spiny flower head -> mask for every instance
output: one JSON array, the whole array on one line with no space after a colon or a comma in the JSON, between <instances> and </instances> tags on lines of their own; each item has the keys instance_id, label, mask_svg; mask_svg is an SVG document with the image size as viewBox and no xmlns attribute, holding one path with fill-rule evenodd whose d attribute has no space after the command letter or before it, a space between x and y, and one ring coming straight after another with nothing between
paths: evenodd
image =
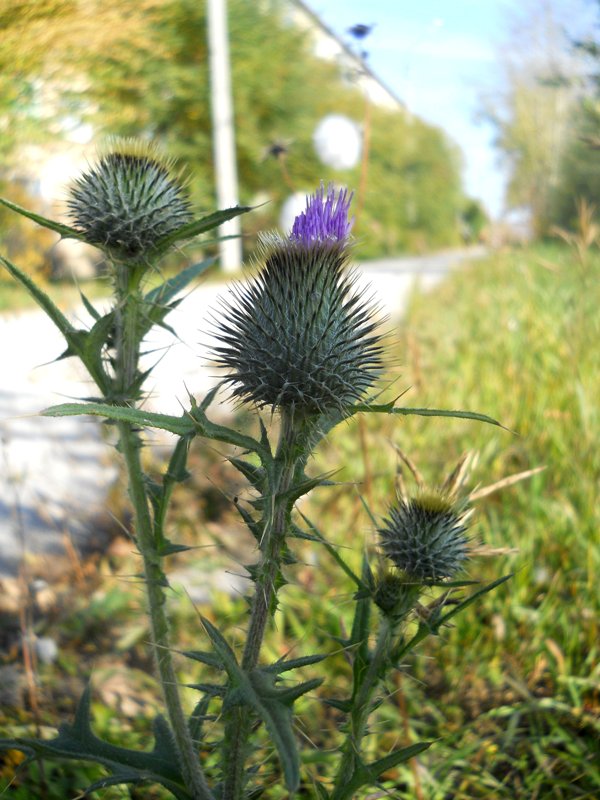
<instances>
[{"instance_id":1,"label":"spiny flower head","mask_svg":"<svg viewBox=\"0 0 600 800\"><path fill-rule=\"evenodd\" d=\"M383 552L408 579L417 582L434 582L453 577L462 567L467 557L468 540L461 509L455 507L443 494L433 493L422 493L411 499L402 501L390 509L389 516L384 522L384 527L378 530Z\"/></svg>"},{"instance_id":2,"label":"spiny flower head","mask_svg":"<svg viewBox=\"0 0 600 800\"><path fill-rule=\"evenodd\" d=\"M248 284L233 289L233 303L224 307L224 312L216 327L221 344L215 350L217 364L230 372L224 380L232 386L234 396L258 406L284 407L315 414L345 407L361 398L373 384L381 368L381 336L376 333L375 308L370 301L366 302L355 288L355 276L347 271L350 198L345 190L336 195L331 186L325 195L322 187L307 202L306 210L298 216L288 238L274 236L262 242L262 268Z\"/></svg>"},{"instance_id":3,"label":"spiny flower head","mask_svg":"<svg viewBox=\"0 0 600 800\"><path fill-rule=\"evenodd\" d=\"M172 162L162 156L156 148L132 139L111 140L100 154L98 162L74 182L70 190L67 206L74 227L85 236L88 242L105 250L112 257L124 261L142 260L150 255L157 242L166 235L172 233L191 221L190 204L181 178L174 171Z\"/></svg>"}]
</instances>

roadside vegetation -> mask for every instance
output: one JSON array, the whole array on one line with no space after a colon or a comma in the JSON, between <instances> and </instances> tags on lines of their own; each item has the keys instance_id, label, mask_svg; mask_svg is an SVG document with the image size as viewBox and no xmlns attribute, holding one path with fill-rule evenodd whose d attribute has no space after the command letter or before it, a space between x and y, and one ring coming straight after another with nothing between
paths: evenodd
<instances>
[{"instance_id":1,"label":"roadside vegetation","mask_svg":"<svg viewBox=\"0 0 600 800\"><path fill-rule=\"evenodd\" d=\"M511 581L458 618L456 627L445 630L443 646L429 645L388 685L389 695L371 729L379 751L421 739L439 739L433 747L410 765L388 772L383 783L396 797L432 800L486 798L596 798L600 790L600 691L597 576L600 568L598 490L600 476L599 374L597 352L600 257L590 252L583 266L570 249L558 245L500 252L457 273L430 295L416 293L405 321L393 333L399 342L388 397L407 391L411 406L475 409L499 419L508 431L456 420L408 418L393 424L371 420L361 429L355 421L341 427L319 453L314 470L343 462L348 468L334 477L342 483L351 475L365 475L353 494L346 485L302 505L302 512L330 531L358 570L363 546L375 547L376 535L359 495L381 508L390 496L390 473L409 484L420 476L428 485L438 485L466 451L471 453L467 490L479 489L476 534L485 561L472 569L484 582L514 571ZM139 711L158 701L145 646L148 636L138 612L141 595L134 578L138 565L128 542L120 536L97 562L74 563L73 576L53 588L51 610L26 623L40 636L51 636L60 646L56 663L30 667L30 682L14 689L12 700L5 680L0 735L22 735L50 725L57 711L67 720L84 682L91 676L95 700L93 707L96 729L106 737L128 725L131 742L143 743L149 734L140 723ZM221 591L224 569L236 574L252 557L252 543L243 536L231 503L244 489L220 453L196 447L191 464L192 477L177 497L171 524L178 541L199 546L192 566L173 563L174 584L188 587L170 600L177 611L175 637L182 649L198 647L197 610L232 630L247 611L239 593ZM299 564L289 570L290 583L269 644L271 657L302 651L304 640L316 637L329 653L327 685L345 685L350 668L335 640L350 627L351 583L344 589L331 556L306 542L298 546ZM306 700L300 711L320 720L320 738L305 768L316 772L340 737L336 708L323 703L317 692ZM93 773L91 767L61 766L45 774L47 800L75 797ZM0 768L0 790L19 800L33 797L27 772L13 777L15 762L9 754ZM2 670L22 672L16 638L24 618L3 623ZM112 788L96 795L103 798L161 798L159 791ZM182 683L199 682L203 674L183 663ZM268 799L285 798L275 771ZM512 486L504 478L545 467ZM483 487L500 482L486 498ZM126 523L121 509L113 511Z\"/></svg>"}]
</instances>

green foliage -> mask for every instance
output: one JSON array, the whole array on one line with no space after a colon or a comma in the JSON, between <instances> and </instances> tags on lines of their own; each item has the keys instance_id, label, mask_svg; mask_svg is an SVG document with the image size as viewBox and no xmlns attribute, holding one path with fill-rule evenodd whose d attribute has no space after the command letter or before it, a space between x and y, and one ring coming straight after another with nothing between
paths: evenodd
<instances>
[{"instance_id":1,"label":"green foliage","mask_svg":"<svg viewBox=\"0 0 600 800\"><path fill-rule=\"evenodd\" d=\"M146 372L139 370L144 337L177 303L174 295L211 264L206 260L148 290L146 277L173 243L203 232L247 209L235 208L187 223L187 205L175 227L138 237L137 221L145 225L145 211L162 215L152 191L138 195L138 177L147 175L140 150L135 149L133 188L122 185L132 178L121 159L105 159L100 173L87 173L104 184L118 177L102 222L109 227L98 237L93 213L78 235L88 241L100 238L109 258L114 290L113 305L103 316L85 296L83 300L94 321L89 329L75 329L45 292L12 262L2 258L6 270L25 288L62 333L68 347L61 357L77 356L97 385L102 400L65 404L46 410L46 416L92 414L114 424L127 471L129 495L134 513L132 537L141 558L152 649L168 718L156 717L153 724L155 745L151 752L119 747L95 735L90 728L90 689L85 690L72 724L63 724L53 739L21 737L0 739L0 750L20 750L32 758L95 761L111 773L89 785L88 792L124 784L152 783L164 787L179 800L239 800L264 791L264 771L253 755L254 733L276 748L286 788L292 795L301 789L301 758L294 727L296 703L323 683L319 676L284 686L281 674L322 662L327 652L262 665L263 641L279 605L279 597L289 582L287 571L298 563L287 538L322 543L331 555L334 547L311 523L305 533L296 523L295 502L316 488L336 486L325 475L309 476L305 470L319 440L357 412L436 416L434 410L397 408L393 402L380 405L359 404L372 382L371 377L348 393L339 392L334 406L288 404L280 395L270 403L280 419L275 443L255 407L260 437L240 433L235 426L213 423L206 414L220 387L211 390L200 403L190 396L188 409L179 417L145 411L141 403ZM184 542L172 542L164 532L173 488L188 478L189 444L194 437L236 447L229 461L250 483L255 493L236 506L257 544L258 561L246 568L254 587L243 648L240 658L219 629L206 617L199 617L214 652L186 650L188 658L220 673L218 682L196 681L187 685L202 695L189 719L185 713L173 657L166 591L170 588L163 558L190 550ZM327 702L346 716L341 757L330 775L332 800L350 800L361 788L380 782L381 775L429 748L431 741L420 741L369 761L364 745L370 716L382 701L377 695L389 673L429 635L436 635L458 612L507 579L499 579L466 597L453 598L472 582L444 582L460 564L455 544L450 566L445 559L439 569L420 570L423 513L402 521L403 553L394 548L393 561L407 576L396 604L382 604L368 556L364 554L360 581L338 552L334 560L358 586L350 639L338 637L353 664L350 697ZM290 237L279 244L292 249L295 257L284 266L296 276L278 293L264 280L265 312L274 316L301 308L305 292L324 295L301 319L305 328L294 338L294 358L281 366L283 384L296 383L296 358L307 360L330 329L342 325L343 339L329 341L329 350L341 350L343 358L335 370L349 381L345 363L352 359L356 333L370 337L377 323L363 319L359 293L349 298L342 283L343 303L327 298L329 282L338 283L347 246L348 204L340 201L331 216L333 198L315 194ZM156 427L179 437L159 481L145 473L140 456L143 428ZM429 546L440 538L462 537L465 519L450 515L448 501L421 497L421 510L426 506ZM8 203L12 210L66 237L72 230ZM419 597L433 588L440 594L427 622L419 619ZM379 339L367 338L367 357L379 362ZM150 161L153 185L163 186L164 173ZM324 313L323 337L306 335ZM484 415L450 411L444 415L486 421ZM220 753L220 763L199 758L199 749ZM88 188L83 180L73 192L78 202L84 202ZM267 358L278 336L275 330L259 355ZM205 721L216 721L217 740L209 740ZM316 284L304 266L316 263L319 269ZM406 555L407 541L419 551L412 562ZM248 293L241 307L264 302ZM212 703L220 703L217 719L207 713ZM262 271L269 276L269 253ZM123 213L114 215L116 197ZM314 781L323 797L330 792ZM382 612L374 617L373 600ZM331 351L318 356L327 362ZM450 597L455 606L444 610ZM227 342L227 326L220 335Z\"/></svg>"},{"instance_id":2,"label":"green foliage","mask_svg":"<svg viewBox=\"0 0 600 800\"><path fill-rule=\"evenodd\" d=\"M32 756L54 760L90 760L103 765L110 771L111 777L99 779L87 788L88 792L116 784L158 783L168 788L177 800L189 800L192 796L186 790L177 764L178 758L171 733L165 721L161 717L156 718L154 725L155 744L152 752L144 753L113 745L98 738L92 731L90 725L90 690L88 686L81 698L73 724L63 724L55 738L43 741L34 739L0 740L0 750L18 747Z\"/></svg>"},{"instance_id":3,"label":"green foliage","mask_svg":"<svg viewBox=\"0 0 600 800\"><path fill-rule=\"evenodd\" d=\"M405 420L400 434L386 417L369 417L369 442L400 442L419 463L428 462L426 478L458 454L474 447L481 453L477 477L486 484L514 472L545 465L545 471L525 483L493 494L483 505L478 534L490 548L516 549L477 569L478 576L491 581L501 571L516 569L508 590L489 594L484 613L476 605L453 618L441 641L429 639L416 663L416 673L426 686L402 682L409 714L419 716L413 730L422 738L441 738L420 786L424 796L441 800L445 797L501 799L538 793L538 797L594 797L600 785L597 767L600 712L598 705L598 623L600 608L596 577L599 568L597 534L600 524L597 497L600 463L596 444L600 435L600 418L594 398L600 395L600 374L595 343L600 335L597 290L600 260L593 252L583 274L572 251L556 246L495 255L459 272L427 297L415 297L401 333L403 384L412 385L422 401L457 407L468 405L484 408L518 434L510 438L459 422L443 425L414 416ZM390 495L390 457L373 446L369 450L377 497ZM353 428L334 437L332 449L354 471L360 461L359 438ZM341 531L354 530L355 508L340 503L311 510L326 525L328 507ZM398 709L381 710L389 724L401 728L403 717ZM318 468L327 469L331 462L324 451ZM415 796L407 787L397 797ZM405 787L412 785L410 775L404 772Z\"/></svg>"},{"instance_id":4,"label":"green foliage","mask_svg":"<svg viewBox=\"0 0 600 800\"><path fill-rule=\"evenodd\" d=\"M255 203L258 196L272 201L243 223L248 242L261 230L276 227L280 204L292 190L308 191L323 178L358 187L359 168L337 173L319 163L311 141L315 126L326 113L344 113L361 126L365 120L364 97L341 77L337 66L312 56L307 34L284 21L283 4L275 0L260 4L242 0L228 2L238 170L242 203ZM123 136L142 135L163 144L167 152L189 167L192 200L200 207L211 206L214 186L205 4L187 0L171 0L139 16L131 0L121 2L135 24L129 38L120 36L111 46L109 58L100 47L77 53L79 68L87 74L86 96L73 92L70 101L85 118L94 109L92 119L99 131ZM463 200L460 184L460 167L457 152L440 131L399 111L372 108L369 176L359 232L361 252L365 257L457 243L459 235L457 220ZM284 163L268 155L269 147L276 142L287 142ZM264 42L268 38L269 54L265 57Z\"/></svg>"}]
</instances>

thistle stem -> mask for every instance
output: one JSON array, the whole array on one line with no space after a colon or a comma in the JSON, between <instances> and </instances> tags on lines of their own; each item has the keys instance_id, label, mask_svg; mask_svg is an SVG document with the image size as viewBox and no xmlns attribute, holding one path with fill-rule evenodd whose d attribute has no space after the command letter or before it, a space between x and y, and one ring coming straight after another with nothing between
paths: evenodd
<instances>
[{"instance_id":1,"label":"thistle stem","mask_svg":"<svg viewBox=\"0 0 600 800\"><path fill-rule=\"evenodd\" d=\"M128 475L129 493L134 511L136 542L142 557L153 650L168 717L171 725L185 783L195 800L213 800L192 739L182 705L171 650L164 586L168 585L161 566L162 557L157 549L145 480L140 457L141 442L139 436L129 423L118 422L119 446L125 462ZM140 349L138 316L142 299L134 278L128 281L121 275L116 287L120 304L116 322L117 334L116 384L122 402L127 402L129 392L137 376Z\"/></svg>"},{"instance_id":2,"label":"thistle stem","mask_svg":"<svg viewBox=\"0 0 600 800\"><path fill-rule=\"evenodd\" d=\"M372 700L391 650L392 642L398 623L383 615L381 622L375 647L370 660L369 666L355 695L349 722L349 729L343 749L343 755L335 781L331 800L350 800L354 791L349 784L360 761L361 742L365 734L369 715L372 709Z\"/></svg>"},{"instance_id":3,"label":"thistle stem","mask_svg":"<svg viewBox=\"0 0 600 800\"><path fill-rule=\"evenodd\" d=\"M292 504L285 495L292 484L296 469L303 456L298 447L297 433L292 412L282 409L281 428L276 458L279 468L271 496L272 503L271 514L266 514L261 547L261 554L252 605L249 626L241 666L247 673L254 669L258 663L262 644L277 592L277 575L281 566L281 557L290 522ZM248 748L248 739L252 725L252 718L244 709L234 708L226 715L223 758L228 770L224 778L222 800L242 800L245 780L245 765Z\"/></svg>"}]
</instances>

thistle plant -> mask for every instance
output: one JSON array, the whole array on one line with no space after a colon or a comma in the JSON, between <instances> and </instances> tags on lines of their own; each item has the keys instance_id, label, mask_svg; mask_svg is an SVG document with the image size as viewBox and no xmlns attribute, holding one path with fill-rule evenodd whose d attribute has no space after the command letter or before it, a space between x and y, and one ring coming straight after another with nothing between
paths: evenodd
<instances>
[{"instance_id":1,"label":"thistle plant","mask_svg":"<svg viewBox=\"0 0 600 800\"><path fill-rule=\"evenodd\" d=\"M247 209L238 207L195 220L180 174L154 149L129 141L114 141L71 187L68 205L72 227L43 218L4 200L4 205L65 237L77 238L101 248L109 262L113 283L113 304L104 316L83 296L94 323L88 330L75 329L49 298L26 274L4 257L1 263L31 294L65 336L67 356L80 358L96 385L99 395L84 402L58 405L41 412L50 417L83 414L101 417L117 426L119 451L125 464L134 519L133 537L141 558L156 672L163 691L165 715L154 720L155 746L151 752L137 752L102 741L93 734L90 722L90 690L85 691L72 724L63 724L54 738L1 740L0 747L20 749L31 758L91 760L103 765L109 772L87 791L115 784L159 783L180 800L239 800L260 795L265 789L261 767L265 754L256 755L257 729L264 727L278 754L282 782L291 796L302 786L303 766L294 731L294 702L321 685L321 677L281 686L281 675L324 661L321 653L264 663L263 647L299 540L327 551L340 568L340 579L353 581L355 609L351 634L341 645L354 666L347 700L326 699L344 715L344 741L337 757L328 759L328 774L306 778L321 799L342 800L358 796L385 772L428 748L431 742L419 742L366 764L362 743L386 678L425 637L436 634L463 608L506 578L445 604L444 599L474 582L460 579L470 550L466 508L450 491L424 492L394 502L372 518L379 537L379 553L365 555L359 576L323 532L296 510L297 500L331 481L305 471L316 446L334 427L358 414L454 416L498 424L484 415L470 412L412 408L377 402L376 385L385 368L386 337L379 322L377 306L358 286L351 268L351 194L321 185L286 236L272 234L263 238L252 278L231 288L213 317L218 343L212 356L223 375L220 384L201 400L192 396L180 417L146 411L142 403L146 374L138 367L144 336L178 304L177 293L211 265L209 259L193 265L148 291L145 280L175 244L208 231ZM252 489L252 500L233 504L256 542L257 560L247 567L252 583L243 651L235 653L224 632L202 616L198 632L199 648L183 654L216 677L193 687L200 696L191 714L186 713L177 674L165 599L170 589L164 559L188 548L166 538L165 521L174 485L185 480L189 446L194 439L230 446L229 460ZM152 481L144 471L141 456L144 429L166 430L178 437L160 482ZM210 420L209 407L221 390L256 415L256 435ZM421 599L437 592L442 599L424 617ZM199 754L208 750L220 755L203 764Z\"/></svg>"}]
</instances>

